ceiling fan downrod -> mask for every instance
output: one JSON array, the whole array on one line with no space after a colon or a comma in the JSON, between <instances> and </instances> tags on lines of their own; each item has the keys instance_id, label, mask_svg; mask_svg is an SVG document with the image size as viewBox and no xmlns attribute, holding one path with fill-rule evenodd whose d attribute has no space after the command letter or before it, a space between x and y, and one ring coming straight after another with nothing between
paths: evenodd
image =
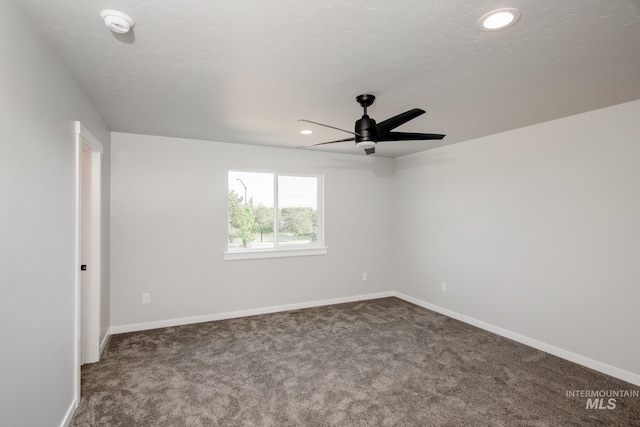
<instances>
[{"instance_id":1,"label":"ceiling fan downrod","mask_svg":"<svg viewBox=\"0 0 640 427\"><path fill-rule=\"evenodd\" d=\"M367 107L371 106L375 100L375 96L370 94L364 94L356 96L356 101L363 107L365 117L367 114Z\"/></svg>"}]
</instances>

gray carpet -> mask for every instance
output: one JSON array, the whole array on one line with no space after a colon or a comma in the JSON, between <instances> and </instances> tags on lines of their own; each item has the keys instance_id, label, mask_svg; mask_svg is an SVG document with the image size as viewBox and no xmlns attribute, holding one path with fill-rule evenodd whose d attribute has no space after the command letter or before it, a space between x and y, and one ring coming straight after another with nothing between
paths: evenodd
<instances>
[{"instance_id":1,"label":"gray carpet","mask_svg":"<svg viewBox=\"0 0 640 427\"><path fill-rule=\"evenodd\" d=\"M566 390L640 390L635 386L394 298L376 300L117 335L112 337L102 361L82 368L82 399L71 426L473 426L595 426L599 425L640 426L640 398L616 398L616 409L586 409L587 398L566 396Z\"/></svg>"}]
</instances>

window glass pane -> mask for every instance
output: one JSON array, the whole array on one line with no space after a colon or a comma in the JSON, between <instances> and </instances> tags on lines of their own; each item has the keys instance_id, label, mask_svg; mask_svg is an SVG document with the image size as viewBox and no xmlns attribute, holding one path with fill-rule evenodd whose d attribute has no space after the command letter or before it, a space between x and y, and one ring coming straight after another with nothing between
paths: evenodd
<instances>
[{"instance_id":1,"label":"window glass pane","mask_svg":"<svg viewBox=\"0 0 640 427\"><path fill-rule=\"evenodd\" d=\"M318 215L317 208L318 198L317 189L318 185L316 177L288 176L278 176L278 244L283 246L296 245L308 245L317 243L317 227Z\"/></svg>"},{"instance_id":2,"label":"window glass pane","mask_svg":"<svg viewBox=\"0 0 640 427\"><path fill-rule=\"evenodd\" d=\"M228 171L228 178L228 212L229 216L228 229L228 249L254 248L274 248L274 190L273 185L275 176L271 173L246 172L238 171Z\"/></svg>"},{"instance_id":3,"label":"window glass pane","mask_svg":"<svg viewBox=\"0 0 640 427\"><path fill-rule=\"evenodd\" d=\"M306 249L314 246L321 247L323 242L321 194L319 189L321 177L317 176L282 174L275 172L256 172L229 170L228 178L228 252L241 252L255 253L263 249L286 250Z\"/></svg>"}]
</instances>

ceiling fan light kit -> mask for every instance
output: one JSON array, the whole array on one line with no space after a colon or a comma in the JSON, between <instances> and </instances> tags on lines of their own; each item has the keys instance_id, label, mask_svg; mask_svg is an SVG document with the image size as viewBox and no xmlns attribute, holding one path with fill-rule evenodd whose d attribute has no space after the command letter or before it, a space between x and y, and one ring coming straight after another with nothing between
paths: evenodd
<instances>
[{"instance_id":1,"label":"ceiling fan light kit","mask_svg":"<svg viewBox=\"0 0 640 427\"><path fill-rule=\"evenodd\" d=\"M306 122L352 134L354 137L308 145L307 147L323 145L351 141L355 141L356 147L364 149L367 155L374 154L376 144L381 141L437 140L443 139L446 135L440 134L414 133L400 132L391 132L396 128L405 123L425 113L422 109L415 108L378 123L367 115L367 108L373 104L376 96L369 94L363 94L356 97L356 100L364 110L363 116L355 122L355 127L354 132L312 121L303 119L298 120Z\"/></svg>"},{"instance_id":2,"label":"ceiling fan light kit","mask_svg":"<svg viewBox=\"0 0 640 427\"><path fill-rule=\"evenodd\" d=\"M362 140L364 141L357 142L356 145L359 148L368 149L366 148L371 148L375 147L376 143L374 141L368 140Z\"/></svg>"},{"instance_id":3,"label":"ceiling fan light kit","mask_svg":"<svg viewBox=\"0 0 640 427\"><path fill-rule=\"evenodd\" d=\"M130 29L134 26L134 22L132 18L125 14L119 11L113 10L101 10L100 15L104 21L106 26L111 31L118 34L124 34L130 31Z\"/></svg>"}]
</instances>

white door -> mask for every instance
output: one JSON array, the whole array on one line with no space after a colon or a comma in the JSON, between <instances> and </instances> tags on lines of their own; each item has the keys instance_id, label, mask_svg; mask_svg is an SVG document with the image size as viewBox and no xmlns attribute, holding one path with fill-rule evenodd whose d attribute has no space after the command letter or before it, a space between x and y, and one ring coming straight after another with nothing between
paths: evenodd
<instances>
[{"instance_id":1,"label":"white door","mask_svg":"<svg viewBox=\"0 0 640 427\"><path fill-rule=\"evenodd\" d=\"M101 208L100 204L101 196L101 162L102 146L80 123L76 121L77 145L77 222L76 226L77 234L77 274L76 278L77 294L77 345L78 369L77 388L76 392L79 402L79 370L81 364L98 362L100 353L100 328L101 256Z\"/></svg>"}]
</instances>

